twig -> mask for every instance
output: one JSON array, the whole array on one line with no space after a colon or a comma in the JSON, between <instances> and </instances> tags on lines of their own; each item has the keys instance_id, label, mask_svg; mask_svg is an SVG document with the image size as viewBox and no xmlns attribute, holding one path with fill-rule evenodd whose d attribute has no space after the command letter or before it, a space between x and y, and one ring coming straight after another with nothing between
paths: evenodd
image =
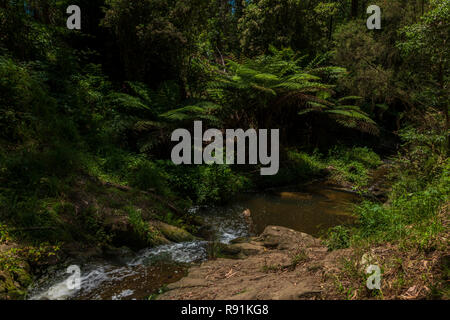
<instances>
[{"instance_id":1,"label":"twig","mask_svg":"<svg viewBox=\"0 0 450 320\"><path fill-rule=\"evenodd\" d=\"M56 228L54 227L29 227L25 228L16 228L8 229L8 232L25 231L29 231L46 230L56 230Z\"/></svg>"}]
</instances>

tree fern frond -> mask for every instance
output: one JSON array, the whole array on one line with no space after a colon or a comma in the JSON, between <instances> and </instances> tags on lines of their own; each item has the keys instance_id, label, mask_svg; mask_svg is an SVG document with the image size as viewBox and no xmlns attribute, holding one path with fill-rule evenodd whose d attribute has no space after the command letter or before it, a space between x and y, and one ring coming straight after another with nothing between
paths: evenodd
<instances>
[{"instance_id":1,"label":"tree fern frond","mask_svg":"<svg viewBox=\"0 0 450 320\"><path fill-rule=\"evenodd\" d=\"M287 81L292 82L300 82L305 81L312 80L316 81L321 79L320 77L306 73L299 73L288 77L287 80Z\"/></svg>"},{"instance_id":2,"label":"tree fern frond","mask_svg":"<svg viewBox=\"0 0 450 320\"><path fill-rule=\"evenodd\" d=\"M366 115L360 112L358 112L354 110L346 110L332 109L327 111L329 113L347 117L347 118L354 119L358 119L363 120L369 123L375 124L375 122Z\"/></svg>"},{"instance_id":3,"label":"tree fern frond","mask_svg":"<svg viewBox=\"0 0 450 320\"><path fill-rule=\"evenodd\" d=\"M127 94L121 93L114 93L109 96L109 103L113 105L127 109L145 109L149 110L151 108L145 104L138 98Z\"/></svg>"},{"instance_id":4,"label":"tree fern frond","mask_svg":"<svg viewBox=\"0 0 450 320\"><path fill-rule=\"evenodd\" d=\"M299 114L297 115L304 115L312 112L316 112L318 110L315 108L305 108L307 109L303 109L297 113Z\"/></svg>"},{"instance_id":5,"label":"tree fern frond","mask_svg":"<svg viewBox=\"0 0 450 320\"><path fill-rule=\"evenodd\" d=\"M267 73L258 73L260 74L256 74L254 77L255 80L267 82L275 82L280 80L279 77L273 74Z\"/></svg>"},{"instance_id":6,"label":"tree fern frond","mask_svg":"<svg viewBox=\"0 0 450 320\"><path fill-rule=\"evenodd\" d=\"M338 102L342 102L350 100L359 100L363 98L359 96L348 96L338 99Z\"/></svg>"},{"instance_id":7,"label":"tree fern frond","mask_svg":"<svg viewBox=\"0 0 450 320\"><path fill-rule=\"evenodd\" d=\"M252 88L270 95L276 96L278 94L273 89L266 87L255 84L252 84L251 86Z\"/></svg>"},{"instance_id":8,"label":"tree fern frond","mask_svg":"<svg viewBox=\"0 0 450 320\"><path fill-rule=\"evenodd\" d=\"M161 129L166 127L166 124L162 122L146 120L141 120L137 122L134 125L133 129L136 131L147 131L153 129Z\"/></svg>"}]
</instances>

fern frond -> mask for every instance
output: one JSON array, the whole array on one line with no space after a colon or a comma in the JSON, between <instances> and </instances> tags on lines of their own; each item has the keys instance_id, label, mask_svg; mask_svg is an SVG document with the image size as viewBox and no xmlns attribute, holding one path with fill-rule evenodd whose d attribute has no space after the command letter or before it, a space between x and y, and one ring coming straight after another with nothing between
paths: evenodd
<instances>
[{"instance_id":1,"label":"fern frond","mask_svg":"<svg viewBox=\"0 0 450 320\"><path fill-rule=\"evenodd\" d=\"M109 103L118 107L121 107L125 109L145 109L149 110L150 108L149 106L145 104L138 98L127 94L121 93L114 93L109 96Z\"/></svg>"}]
</instances>

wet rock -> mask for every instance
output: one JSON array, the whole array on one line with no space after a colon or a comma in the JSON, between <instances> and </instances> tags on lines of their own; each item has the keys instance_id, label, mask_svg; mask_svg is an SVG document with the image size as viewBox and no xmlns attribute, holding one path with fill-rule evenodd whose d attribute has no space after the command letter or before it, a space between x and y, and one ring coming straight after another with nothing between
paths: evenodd
<instances>
[{"instance_id":1,"label":"wet rock","mask_svg":"<svg viewBox=\"0 0 450 320\"><path fill-rule=\"evenodd\" d=\"M103 248L103 256L108 259L118 263L123 264L132 259L135 255L135 254L130 248L123 246L119 248L118 248L108 245Z\"/></svg>"},{"instance_id":2,"label":"wet rock","mask_svg":"<svg viewBox=\"0 0 450 320\"><path fill-rule=\"evenodd\" d=\"M144 239L144 237L135 230L131 224L127 215L111 215L106 218L103 223L106 230L114 235L112 242L114 246L118 247L122 246L126 246L138 249L148 246L148 239Z\"/></svg>"},{"instance_id":3,"label":"wet rock","mask_svg":"<svg viewBox=\"0 0 450 320\"><path fill-rule=\"evenodd\" d=\"M117 215L115 216L110 216L105 219L103 224L107 231L115 235L113 236L112 244L116 247L120 247L124 246L136 249L141 249L147 247L171 243L162 232L154 232L160 228L155 228L155 223L150 223L150 229L148 233L140 232L131 224L127 215ZM148 236L152 233L152 237ZM165 229L169 231L169 228Z\"/></svg>"},{"instance_id":4,"label":"wet rock","mask_svg":"<svg viewBox=\"0 0 450 320\"><path fill-rule=\"evenodd\" d=\"M189 217L189 223L193 225L199 226L203 226L207 225L207 224L204 218L200 216L196 215L193 215Z\"/></svg>"},{"instance_id":5,"label":"wet rock","mask_svg":"<svg viewBox=\"0 0 450 320\"><path fill-rule=\"evenodd\" d=\"M100 257L102 256L103 252L101 248L97 246L88 247L80 245L79 243L68 243L70 244L65 244L62 249L63 249L64 253L67 254L69 258L79 260L81 264L82 263L88 261L93 258Z\"/></svg>"},{"instance_id":6,"label":"wet rock","mask_svg":"<svg viewBox=\"0 0 450 320\"><path fill-rule=\"evenodd\" d=\"M204 225L199 228L196 234L198 236L204 239L210 239L210 240L214 238L215 232L212 226L210 225Z\"/></svg>"}]
</instances>

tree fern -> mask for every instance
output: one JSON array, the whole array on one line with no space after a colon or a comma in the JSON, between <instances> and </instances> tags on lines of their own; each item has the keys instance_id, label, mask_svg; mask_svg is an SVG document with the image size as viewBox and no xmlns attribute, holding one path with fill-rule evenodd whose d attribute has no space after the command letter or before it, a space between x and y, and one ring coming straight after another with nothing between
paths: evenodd
<instances>
[{"instance_id":1,"label":"tree fern","mask_svg":"<svg viewBox=\"0 0 450 320\"><path fill-rule=\"evenodd\" d=\"M216 110L220 107L216 104L208 101L182 101L177 93L178 87L172 83L164 83L159 90L150 90L146 85L136 82L127 82L127 93L119 93L115 92L109 95L108 104L118 110L127 114L133 114L134 121L129 121L125 123L126 129L136 133L140 138L141 151L148 151L161 143L165 143L170 137L172 131L177 128L187 126L195 120L203 120L214 125L218 125L219 121L215 114Z\"/></svg>"},{"instance_id":2,"label":"tree fern","mask_svg":"<svg viewBox=\"0 0 450 320\"><path fill-rule=\"evenodd\" d=\"M319 66L325 58L318 58L314 60L303 69L299 64L305 57L297 58L293 51L289 49L278 50L270 47L271 54L249 59L245 59L241 62L231 60L227 61L227 73L218 73L216 79L209 84L208 94L211 99L224 106L225 116L236 113L238 118L245 119L254 124L262 118L261 113L263 108L271 107L274 112L282 112L281 110L288 108L297 108L298 115L303 115L314 112L335 119L338 124L372 133L377 133L376 125L374 121L356 105L348 105L347 101L356 100L360 97L345 97L337 100L333 98L335 85L328 83L322 79L333 79L345 76L348 72L343 68L332 66Z\"/></svg>"}]
</instances>

